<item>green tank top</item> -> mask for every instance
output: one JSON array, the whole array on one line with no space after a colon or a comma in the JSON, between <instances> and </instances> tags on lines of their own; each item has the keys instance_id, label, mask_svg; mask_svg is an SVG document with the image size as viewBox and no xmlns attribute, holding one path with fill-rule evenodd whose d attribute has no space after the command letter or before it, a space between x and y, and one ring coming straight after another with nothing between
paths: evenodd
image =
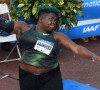
<instances>
[{"instance_id":1,"label":"green tank top","mask_svg":"<svg viewBox=\"0 0 100 90\"><path fill-rule=\"evenodd\" d=\"M58 61L57 56L59 52L59 49L55 40L52 33L50 34L42 32L39 32L35 30L35 25L34 27L27 31L22 34L19 40L19 44L20 48L21 56L20 62L24 62L24 63L28 64L41 68L56 68L58 65Z\"/></svg>"}]
</instances>

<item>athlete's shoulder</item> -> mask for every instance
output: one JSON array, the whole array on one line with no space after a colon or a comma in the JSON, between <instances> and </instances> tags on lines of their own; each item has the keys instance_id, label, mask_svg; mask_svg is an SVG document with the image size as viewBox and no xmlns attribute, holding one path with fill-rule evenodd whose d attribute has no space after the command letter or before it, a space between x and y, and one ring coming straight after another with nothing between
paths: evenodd
<instances>
[{"instance_id":1,"label":"athlete's shoulder","mask_svg":"<svg viewBox=\"0 0 100 90\"><path fill-rule=\"evenodd\" d=\"M53 34L54 37L57 42L61 41L64 36L65 36L65 34L58 32L54 31Z\"/></svg>"},{"instance_id":2,"label":"athlete's shoulder","mask_svg":"<svg viewBox=\"0 0 100 90\"><path fill-rule=\"evenodd\" d=\"M62 33L54 31L53 34L54 36L59 38L65 36L67 36L63 33Z\"/></svg>"}]
</instances>

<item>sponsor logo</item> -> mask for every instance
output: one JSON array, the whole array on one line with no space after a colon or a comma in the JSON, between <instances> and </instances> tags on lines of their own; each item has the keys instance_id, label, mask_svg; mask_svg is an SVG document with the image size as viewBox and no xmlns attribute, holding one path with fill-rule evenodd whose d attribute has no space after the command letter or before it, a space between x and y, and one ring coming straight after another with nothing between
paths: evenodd
<instances>
[{"instance_id":1,"label":"sponsor logo","mask_svg":"<svg viewBox=\"0 0 100 90\"><path fill-rule=\"evenodd\" d=\"M94 31L96 31L99 27L100 29L100 25L98 25L94 26L88 27L90 26L86 27L85 28L84 26L83 33Z\"/></svg>"},{"instance_id":2,"label":"sponsor logo","mask_svg":"<svg viewBox=\"0 0 100 90\"><path fill-rule=\"evenodd\" d=\"M95 1L88 2L83 4L84 9L86 7L91 7L100 6L100 0L93 0Z\"/></svg>"},{"instance_id":3,"label":"sponsor logo","mask_svg":"<svg viewBox=\"0 0 100 90\"><path fill-rule=\"evenodd\" d=\"M5 23L9 23L11 21L7 20L6 19Z\"/></svg>"},{"instance_id":4,"label":"sponsor logo","mask_svg":"<svg viewBox=\"0 0 100 90\"><path fill-rule=\"evenodd\" d=\"M43 33L44 37L46 35L48 35L50 34Z\"/></svg>"},{"instance_id":5,"label":"sponsor logo","mask_svg":"<svg viewBox=\"0 0 100 90\"><path fill-rule=\"evenodd\" d=\"M60 26L59 25L59 30L65 30L65 25L64 24Z\"/></svg>"}]
</instances>

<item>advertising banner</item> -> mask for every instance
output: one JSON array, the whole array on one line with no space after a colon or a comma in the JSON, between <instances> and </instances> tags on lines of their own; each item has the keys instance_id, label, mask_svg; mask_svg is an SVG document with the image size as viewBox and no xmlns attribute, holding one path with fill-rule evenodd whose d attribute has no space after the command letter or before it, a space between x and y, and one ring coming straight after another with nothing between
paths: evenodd
<instances>
[{"instance_id":1,"label":"advertising banner","mask_svg":"<svg viewBox=\"0 0 100 90\"><path fill-rule=\"evenodd\" d=\"M61 32L68 36L69 38L74 39L82 38L95 36L99 36L100 34L100 0L84 0L83 8L83 12L84 18L79 18L81 17L77 16L78 20L78 25L73 27L70 31L68 30L64 31L65 28L63 24L59 29L59 32ZM12 3L14 0L11 0Z\"/></svg>"},{"instance_id":2,"label":"advertising banner","mask_svg":"<svg viewBox=\"0 0 100 90\"><path fill-rule=\"evenodd\" d=\"M78 19L78 25L71 29L71 31L66 30L65 32L64 29L64 25L61 26L59 30L59 32L61 32L67 35L69 38L74 39L82 38L95 36L99 36L100 34L100 0L84 0L83 8L83 12L84 18L77 17Z\"/></svg>"}]
</instances>

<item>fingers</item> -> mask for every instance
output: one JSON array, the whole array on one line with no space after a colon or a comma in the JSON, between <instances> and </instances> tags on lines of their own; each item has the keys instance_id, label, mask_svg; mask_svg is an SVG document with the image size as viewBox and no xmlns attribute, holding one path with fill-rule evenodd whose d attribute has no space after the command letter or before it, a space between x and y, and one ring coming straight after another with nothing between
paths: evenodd
<instances>
[{"instance_id":1,"label":"fingers","mask_svg":"<svg viewBox=\"0 0 100 90\"><path fill-rule=\"evenodd\" d=\"M94 62L95 61L100 61L100 57L99 57L95 56L97 57L92 57L92 61Z\"/></svg>"}]
</instances>

